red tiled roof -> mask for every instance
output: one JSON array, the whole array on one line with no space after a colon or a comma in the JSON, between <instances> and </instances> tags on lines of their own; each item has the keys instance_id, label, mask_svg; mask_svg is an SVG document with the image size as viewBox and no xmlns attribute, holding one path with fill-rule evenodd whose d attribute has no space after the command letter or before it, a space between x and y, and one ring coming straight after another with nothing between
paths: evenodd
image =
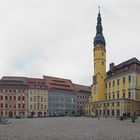
<instances>
[{"instance_id":1,"label":"red tiled roof","mask_svg":"<svg viewBox=\"0 0 140 140\"><path fill-rule=\"evenodd\" d=\"M27 78L27 85L31 88L36 88L40 89L41 88L45 88L46 90L47 85L46 87L45 79L37 78Z\"/></svg>"},{"instance_id":2,"label":"red tiled roof","mask_svg":"<svg viewBox=\"0 0 140 140\"><path fill-rule=\"evenodd\" d=\"M90 87L82 85L74 84L72 83L70 79L67 79L55 77L47 76L43 76L43 78L32 78L24 77L8 76L3 76L0 81L0 85L2 86L5 85L9 86L7 85L16 85L14 86L22 85L27 86L31 88L41 88L46 89L46 88L51 91L67 91L76 93L77 92L82 92L91 93L90 88Z\"/></svg>"},{"instance_id":3,"label":"red tiled roof","mask_svg":"<svg viewBox=\"0 0 140 140\"><path fill-rule=\"evenodd\" d=\"M106 74L107 74L107 78L111 78L110 77L115 75L118 74L129 71L138 70L139 72L140 68L140 62L137 58L133 57L135 58L132 58L119 64L115 66L113 66L113 68L109 70Z\"/></svg>"},{"instance_id":4,"label":"red tiled roof","mask_svg":"<svg viewBox=\"0 0 140 140\"><path fill-rule=\"evenodd\" d=\"M27 80L27 84L45 84L45 80L40 78L26 78Z\"/></svg>"},{"instance_id":5,"label":"red tiled roof","mask_svg":"<svg viewBox=\"0 0 140 140\"><path fill-rule=\"evenodd\" d=\"M140 65L140 61L136 58L134 58L136 57L132 58L121 63L115 66L115 68L119 69L125 66L130 65L134 63L136 63Z\"/></svg>"},{"instance_id":6,"label":"red tiled roof","mask_svg":"<svg viewBox=\"0 0 140 140\"><path fill-rule=\"evenodd\" d=\"M59 78L56 77L44 76L45 81L47 85L48 90L55 91L65 91L76 92L74 86L73 88L73 84L72 84L71 80L67 79Z\"/></svg>"},{"instance_id":7,"label":"red tiled roof","mask_svg":"<svg viewBox=\"0 0 140 140\"><path fill-rule=\"evenodd\" d=\"M27 88L26 81L26 77L22 77L10 76L5 76L1 78L0 83L0 88L19 88L26 89Z\"/></svg>"},{"instance_id":8,"label":"red tiled roof","mask_svg":"<svg viewBox=\"0 0 140 140\"><path fill-rule=\"evenodd\" d=\"M0 81L0 83L11 84L26 84L26 77L22 77L10 76L3 76Z\"/></svg>"},{"instance_id":9,"label":"red tiled roof","mask_svg":"<svg viewBox=\"0 0 140 140\"><path fill-rule=\"evenodd\" d=\"M77 84L73 84L73 85L75 88L77 92L80 92L89 93L90 95L91 91L91 90L89 86L81 85Z\"/></svg>"}]
</instances>

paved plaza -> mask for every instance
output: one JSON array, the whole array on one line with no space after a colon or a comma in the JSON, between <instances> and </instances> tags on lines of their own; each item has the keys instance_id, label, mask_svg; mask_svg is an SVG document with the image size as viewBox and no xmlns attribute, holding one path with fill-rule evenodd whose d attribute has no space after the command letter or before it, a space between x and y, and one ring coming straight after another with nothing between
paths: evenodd
<instances>
[{"instance_id":1,"label":"paved plaza","mask_svg":"<svg viewBox=\"0 0 140 140\"><path fill-rule=\"evenodd\" d=\"M114 118L100 118L100 121L96 118L80 117L57 117L55 118L44 118L24 119L11 119L12 123L10 124L6 124L0 125L0 140L139 140L140 138L140 119L137 119L135 123L132 123L130 119L122 121L118 119Z\"/></svg>"}]
</instances>

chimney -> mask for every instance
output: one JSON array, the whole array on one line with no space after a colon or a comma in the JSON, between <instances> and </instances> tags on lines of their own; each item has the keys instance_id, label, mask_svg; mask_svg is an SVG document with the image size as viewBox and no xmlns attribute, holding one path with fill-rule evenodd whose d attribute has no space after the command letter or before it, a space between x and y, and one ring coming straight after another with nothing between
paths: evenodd
<instances>
[{"instance_id":1,"label":"chimney","mask_svg":"<svg viewBox=\"0 0 140 140\"><path fill-rule=\"evenodd\" d=\"M114 68L115 64L113 63L111 63L109 69L110 70L112 71Z\"/></svg>"}]
</instances>

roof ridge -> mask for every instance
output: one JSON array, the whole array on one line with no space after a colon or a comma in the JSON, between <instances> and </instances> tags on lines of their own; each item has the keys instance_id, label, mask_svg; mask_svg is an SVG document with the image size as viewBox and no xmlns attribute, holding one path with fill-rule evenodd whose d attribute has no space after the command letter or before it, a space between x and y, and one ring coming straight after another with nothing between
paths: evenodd
<instances>
[{"instance_id":1,"label":"roof ridge","mask_svg":"<svg viewBox=\"0 0 140 140\"><path fill-rule=\"evenodd\" d=\"M58 79L67 80L71 81L71 79L63 78L58 77L48 76L43 75L43 77L54 78Z\"/></svg>"},{"instance_id":2,"label":"roof ridge","mask_svg":"<svg viewBox=\"0 0 140 140\"><path fill-rule=\"evenodd\" d=\"M136 57L134 57L132 58L127 60L115 66L116 67L126 64L129 62L130 62L134 60L138 62L139 64L140 62ZM132 62L132 63L133 63L134 62Z\"/></svg>"}]
</instances>

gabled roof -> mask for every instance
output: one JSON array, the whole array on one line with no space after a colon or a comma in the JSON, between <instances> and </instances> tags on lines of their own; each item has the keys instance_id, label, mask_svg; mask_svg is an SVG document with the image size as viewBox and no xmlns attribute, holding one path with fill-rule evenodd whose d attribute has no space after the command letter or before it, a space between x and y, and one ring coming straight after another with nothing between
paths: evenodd
<instances>
[{"instance_id":1,"label":"gabled roof","mask_svg":"<svg viewBox=\"0 0 140 140\"><path fill-rule=\"evenodd\" d=\"M89 93L90 95L91 91L91 88L88 86L76 84L73 84L73 85L75 88L77 92L85 93Z\"/></svg>"},{"instance_id":2,"label":"gabled roof","mask_svg":"<svg viewBox=\"0 0 140 140\"><path fill-rule=\"evenodd\" d=\"M140 61L136 58L134 58L136 57L132 58L119 64L115 66L115 68L119 68L117 69L124 67L124 66L128 66L132 64L136 63L140 65Z\"/></svg>"},{"instance_id":3,"label":"gabled roof","mask_svg":"<svg viewBox=\"0 0 140 140\"><path fill-rule=\"evenodd\" d=\"M45 84L45 80L41 78L28 78L27 76L27 84Z\"/></svg>"},{"instance_id":4,"label":"gabled roof","mask_svg":"<svg viewBox=\"0 0 140 140\"><path fill-rule=\"evenodd\" d=\"M10 76L5 76L1 78L0 83L0 88L20 88L24 89L25 88L26 89L27 88L26 81L26 77L22 77Z\"/></svg>"},{"instance_id":5,"label":"gabled roof","mask_svg":"<svg viewBox=\"0 0 140 140\"><path fill-rule=\"evenodd\" d=\"M140 62L137 58L133 57L135 58L132 58L119 64L115 66L113 66L113 68L107 72L107 78L108 78L117 74L118 74L129 71L139 70L140 72Z\"/></svg>"},{"instance_id":6,"label":"gabled roof","mask_svg":"<svg viewBox=\"0 0 140 140\"><path fill-rule=\"evenodd\" d=\"M47 85L48 90L51 91L64 91L62 92L67 91L72 92L76 92L75 89L72 84L71 80L67 79L60 78L47 76L44 76L45 81Z\"/></svg>"},{"instance_id":7,"label":"gabled roof","mask_svg":"<svg viewBox=\"0 0 140 140\"><path fill-rule=\"evenodd\" d=\"M26 77L22 77L10 76L3 76L0 81L0 83L7 84L26 84Z\"/></svg>"}]
</instances>

